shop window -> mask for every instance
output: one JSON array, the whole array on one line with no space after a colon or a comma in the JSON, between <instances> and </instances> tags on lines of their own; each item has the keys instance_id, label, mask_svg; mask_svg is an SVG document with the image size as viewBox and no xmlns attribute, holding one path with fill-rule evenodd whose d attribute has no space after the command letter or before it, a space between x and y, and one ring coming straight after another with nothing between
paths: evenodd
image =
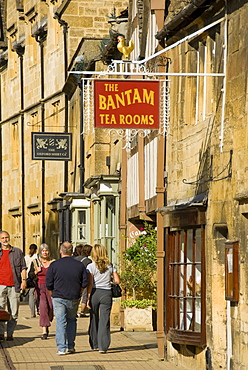
<instances>
[{"instance_id":1,"label":"shop window","mask_svg":"<svg viewBox=\"0 0 248 370\"><path fill-rule=\"evenodd\" d=\"M170 341L181 344L198 345L205 345L205 267L204 250L205 230L203 226L198 228L192 228L168 232L167 265L167 313L166 318L168 337Z\"/></svg>"}]
</instances>

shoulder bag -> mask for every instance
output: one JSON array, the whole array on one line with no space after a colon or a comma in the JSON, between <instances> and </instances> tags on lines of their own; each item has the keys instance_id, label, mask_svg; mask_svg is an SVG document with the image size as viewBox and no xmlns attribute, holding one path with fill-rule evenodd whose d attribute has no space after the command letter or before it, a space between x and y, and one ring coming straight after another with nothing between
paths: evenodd
<instances>
[{"instance_id":1,"label":"shoulder bag","mask_svg":"<svg viewBox=\"0 0 248 370\"><path fill-rule=\"evenodd\" d=\"M111 283L112 297L117 298L122 296L122 290L119 284L115 283Z\"/></svg>"},{"instance_id":2,"label":"shoulder bag","mask_svg":"<svg viewBox=\"0 0 248 370\"><path fill-rule=\"evenodd\" d=\"M111 286L112 296L113 298L117 298L122 296L122 290L119 284L112 282L111 281ZM112 271L112 275L113 273L113 264L111 262Z\"/></svg>"}]
</instances>

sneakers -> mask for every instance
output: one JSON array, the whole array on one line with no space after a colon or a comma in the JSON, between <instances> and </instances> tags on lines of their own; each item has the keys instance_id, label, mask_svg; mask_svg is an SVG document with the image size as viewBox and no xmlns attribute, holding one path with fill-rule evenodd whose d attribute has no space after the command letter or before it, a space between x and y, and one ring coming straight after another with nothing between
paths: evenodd
<instances>
[{"instance_id":1,"label":"sneakers","mask_svg":"<svg viewBox=\"0 0 248 370\"><path fill-rule=\"evenodd\" d=\"M68 353L72 353L71 354L75 353L75 348L71 348L73 349L68 349Z\"/></svg>"},{"instance_id":2,"label":"sneakers","mask_svg":"<svg viewBox=\"0 0 248 370\"><path fill-rule=\"evenodd\" d=\"M101 354L104 354L108 351L103 351L99 350L100 355Z\"/></svg>"},{"instance_id":3,"label":"sneakers","mask_svg":"<svg viewBox=\"0 0 248 370\"><path fill-rule=\"evenodd\" d=\"M66 353L61 351L57 351L57 353L55 354L60 355L65 355Z\"/></svg>"}]
</instances>

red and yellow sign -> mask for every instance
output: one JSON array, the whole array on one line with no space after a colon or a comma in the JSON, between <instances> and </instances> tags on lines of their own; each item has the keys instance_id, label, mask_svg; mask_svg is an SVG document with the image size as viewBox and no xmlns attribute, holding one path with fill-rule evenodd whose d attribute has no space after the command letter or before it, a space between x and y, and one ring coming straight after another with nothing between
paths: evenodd
<instances>
[{"instance_id":1,"label":"red and yellow sign","mask_svg":"<svg viewBox=\"0 0 248 370\"><path fill-rule=\"evenodd\" d=\"M127 129L131 128L142 129L159 129L159 81L154 81L140 80L136 81L132 80L127 81L119 80L112 80L94 80L94 101L95 127L100 128L118 128Z\"/></svg>"}]
</instances>

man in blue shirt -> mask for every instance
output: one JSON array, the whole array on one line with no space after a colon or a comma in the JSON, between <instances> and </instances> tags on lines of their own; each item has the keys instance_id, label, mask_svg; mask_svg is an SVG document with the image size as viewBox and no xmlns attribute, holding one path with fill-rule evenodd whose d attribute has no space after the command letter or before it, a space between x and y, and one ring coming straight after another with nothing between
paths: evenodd
<instances>
[{"instance_id":1,"label":"man in blue shirt","mask_svg":"<svg viewBox=\"0 0 248 370\"><path fill-rule=\"evenodd\" d=\"M75 352L75 346L76 328L78 304L79 304L81 293L87 285L87 275L85 267L81 262L72 258L73 246L68 242L64 242L60 248L61 259L58 260L51 263L46 275L46 286L52 297L54 311L56 319L56 343L58 350L57 354L62 355L66 354L66 348L70 354Z\"/></svg>"}]
</instances>

